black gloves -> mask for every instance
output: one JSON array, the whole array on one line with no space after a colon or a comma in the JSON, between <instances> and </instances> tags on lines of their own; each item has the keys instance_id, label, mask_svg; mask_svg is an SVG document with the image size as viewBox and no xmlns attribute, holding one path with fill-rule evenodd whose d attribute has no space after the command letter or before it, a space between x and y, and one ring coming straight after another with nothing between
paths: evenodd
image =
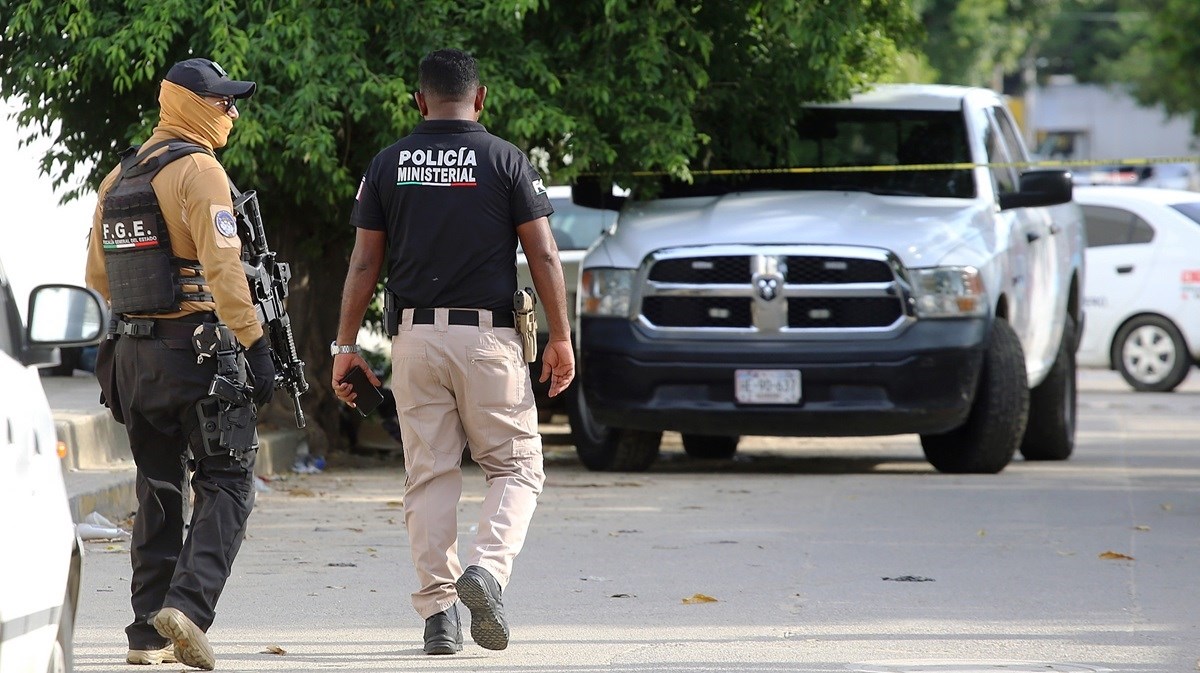
<instances>
[{"instance_id":1,"label":"black gloves","mask_svg":"<svg viewBox=\"0 0 1200 673\"><path fill-rule=\"evenodd\" d=\"M260 406L269 403L272 399L275 386L275 370L267 338L265 335L244 352L250 372L253 389L252 394L253 401Z\"/></svg>"}]
</instances>

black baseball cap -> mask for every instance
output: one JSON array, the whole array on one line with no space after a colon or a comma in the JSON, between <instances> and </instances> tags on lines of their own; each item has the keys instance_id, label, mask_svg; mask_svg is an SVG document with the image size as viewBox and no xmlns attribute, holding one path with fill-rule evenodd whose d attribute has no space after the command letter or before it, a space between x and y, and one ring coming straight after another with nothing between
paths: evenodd
<instances>
[{"instance_id":1,"label":"black baseball cap","mask_svg":"<svg viewBox=\"0 0 1200 673\"><path fill-rule=\"evenodd\" d=\"M184 87L199 95L229 96L238 99L248 98L256 91L256 83L252 81L231 80L225 70L215 62L204 58L192 58L177 63L168 71L165 80Z\"/></svg>"}]
</instances>

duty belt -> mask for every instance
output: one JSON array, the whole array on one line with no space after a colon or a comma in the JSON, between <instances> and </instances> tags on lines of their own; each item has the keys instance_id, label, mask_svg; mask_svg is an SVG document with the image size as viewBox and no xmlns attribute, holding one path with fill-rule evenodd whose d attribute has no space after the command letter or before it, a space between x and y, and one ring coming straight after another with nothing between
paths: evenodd
<instances>
[{"instance_id":1,"label":"duty belt","mask_svg":"<svg viewBox=\"0 0 1200 673\"><path fill-rule=\"evenodd\" d=\"M157 319L125 318L117 319L111 332L116 335L134 338L185 339L190 339L198 325L211 320L203 320L200 316L187 316L180 319Z\"/></svg>"},{"instance_id":2,"label":"duty belt","mask_svg":"<svg viewBox=\"0 0 1200 673\"><path fill-rule=\"evenodd\" d=\"M464 326L479 326L479 314L485 310L459 309L448 309L448 324ZM492 316L492 326L497 327L515 327L515 320L511 311L489 311ZM435 309L429 308L418 308L413 310L412 324L435 324Z\"/></svg>"}]
</instances>

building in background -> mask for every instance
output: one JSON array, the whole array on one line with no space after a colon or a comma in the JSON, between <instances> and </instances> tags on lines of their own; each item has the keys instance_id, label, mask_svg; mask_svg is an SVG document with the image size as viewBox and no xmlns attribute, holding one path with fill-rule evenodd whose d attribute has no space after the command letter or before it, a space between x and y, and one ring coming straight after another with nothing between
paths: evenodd
<instances>
[{"instance_id":1,"label":"building in background","mask_svg":"<svg viewBox=\"0 0 1200 673\"><path fill-rule=\"evenodd\" d=\"M1077 83L1072 76L1057 75L1049 78L1046 85L1029 88L1024 99L1023 124L1038 158L1043 160L1094 161L1098 165L1074 167L1077 184L1118 184L1200 190L1200 168L1195 159L1200 149L1200 139L1193 131L1190 120L1183 117L1169 117L1161 107L1144 107L1120 88ZM1176 158L1177 160L1145 163L1146 159Z\"/></svg>"}]
</instances>

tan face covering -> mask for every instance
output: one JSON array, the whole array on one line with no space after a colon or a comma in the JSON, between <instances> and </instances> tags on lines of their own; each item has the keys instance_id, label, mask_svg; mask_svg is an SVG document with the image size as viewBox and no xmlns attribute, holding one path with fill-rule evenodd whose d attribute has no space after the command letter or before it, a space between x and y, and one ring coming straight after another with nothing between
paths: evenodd
<instances>
[{"instance_id":1,"label":"tan face covering","mask_svg":"<svg viewBox=\"0 0 1200 673\"><path fill-rule=\"evenodd\" d=\"M212 149L216 149L225 146L234 121L220 108L186 88L164 80L161 85L159 98L160 108L160 120L156 130L163 130L177 136L182 137Z\"/></svg>"}]
</instances>

